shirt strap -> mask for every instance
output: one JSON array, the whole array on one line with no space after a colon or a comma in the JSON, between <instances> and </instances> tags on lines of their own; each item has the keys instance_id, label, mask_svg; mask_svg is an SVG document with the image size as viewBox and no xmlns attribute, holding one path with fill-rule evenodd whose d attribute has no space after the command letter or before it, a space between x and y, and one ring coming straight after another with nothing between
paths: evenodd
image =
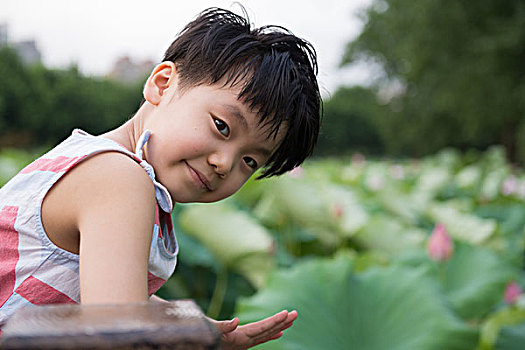
<instances>
[{"instance_id":1,"label":"shirt strap","mask_svg":"<svg viewBox=\"0 0 525 350\"><path fill-rule=\"evenodd\" d=\"M149 176L153 182L155 189L155 193L157 201L161 209L165 212L170 213L173 209L173 202L171 196L166 188L160 183L156 180L154 170L152 166L143 159L143 148L149 139L151 135L151 131L147 128L141 135L138 140L136 145L135 154L141 161L140 164L146 171Z\"/></svg>"}]
</instances>

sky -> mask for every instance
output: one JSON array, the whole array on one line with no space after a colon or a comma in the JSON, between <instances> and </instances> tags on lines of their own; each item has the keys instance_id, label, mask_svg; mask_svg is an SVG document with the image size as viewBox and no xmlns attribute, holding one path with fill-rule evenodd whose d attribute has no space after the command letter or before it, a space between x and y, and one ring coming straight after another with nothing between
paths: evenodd
<instances>
[{"instance_id":1,"label":"sky","mask_svg":"<svg viewBox=\"0 0 525 350\"><path fill-rule=\"evenodd\" d=\"M67 67L75 63L85 75L103 75L109 71L117 58L127 56L138 61L150 59L158 63L164 52L179 31L201 11L209 7L221 7L240 14L239 6L232 1L192 0L188 1L160 0L0 0L0 23L8 24L8 40L14 42L24 40L35 39L46 66L56 68ZM363 25L357 13L371 3L371 0L240 0L241 4L246 8L251 22L257 27L270 24L284 26L297 35L311 42L317 51L319 67L319 82L323 96L329 96L341 85L366 84L371 76L364 65L340 69L339 65L346 43L358 35Z\"/></svg>"}]
</instances>

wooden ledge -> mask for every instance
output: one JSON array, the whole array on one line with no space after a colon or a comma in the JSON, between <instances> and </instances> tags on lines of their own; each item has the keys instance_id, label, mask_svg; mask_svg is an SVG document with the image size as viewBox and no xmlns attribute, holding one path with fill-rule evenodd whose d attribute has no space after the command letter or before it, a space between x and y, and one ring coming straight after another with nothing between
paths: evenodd
<instances>
[{"instance_id":1,"label":"wooden ledge","mask_svg":"<svg viewBox=\"0 0 525 350\"><path fill-rule=\"evenodd\" d=\"M11 317L3 329L3 334L0 340L0 349L8 350L15 349L174 349L220 349L220 334L205 317L197 305L192 300L178 300L165 303L152 302L112 305L49 305L24 308Z\"/></svg>"}]
</instances>

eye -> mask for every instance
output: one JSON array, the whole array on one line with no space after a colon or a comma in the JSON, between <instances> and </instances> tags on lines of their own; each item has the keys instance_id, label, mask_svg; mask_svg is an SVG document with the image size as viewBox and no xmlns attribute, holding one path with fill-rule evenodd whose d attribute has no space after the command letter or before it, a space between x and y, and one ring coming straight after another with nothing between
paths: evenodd
<instances>
[{"instance_id":1,"label":"eye","mask_svg":"<svg viewBox=\"0 0 525 350\"><path fill-rule=\"evenodd\" d=\"M228 135L229 137L230 131L229 127L226 123L219 119L215 118L214 119L214 123L218 131L223 135L227 137Z\"/></svg>"},{"instance_id":2,"label":"eye","mask_svg":"<svg viewBox=\"0 0 525 350\"><path fill-rule=\"evenodd\" d=\"M244 157L243 159L244 161L250 168L257 169L258 165L256 161L252 158L248 157Z\"/></svg>"}]
</instances>

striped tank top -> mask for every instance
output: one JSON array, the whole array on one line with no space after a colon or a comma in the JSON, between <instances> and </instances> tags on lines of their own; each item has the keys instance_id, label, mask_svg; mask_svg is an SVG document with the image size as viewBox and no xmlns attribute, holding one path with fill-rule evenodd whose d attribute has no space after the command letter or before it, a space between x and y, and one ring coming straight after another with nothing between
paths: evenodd
<instances>
[{"instance_id":1,"label":"striped tank top","mask_svg":"<svg viewBox=\"0 0 525 350\"><path fill-rule=\"evenodd\" d=\"M32 305L60 303L80 303L79 268L79 256L55 245L48 237L44 230L41 218L41 207L43 199L53 185L78 163L98 153L110 151L116 151L127 155L139 163L146 172L154 184L157 202L155 218L149 255L148 278L148 290L149 296L157 291L172 274L176 266L178 248L171 219L172 201L167 189L155 180L155 174L152 166L142 159L142 149L149 137L149 131L145 132L138 141L135 153L129 151L121 145L109 139L90 135L78 129L73 131L72 135L53 149L23 169L0 189L0 335L3 324L15 311L22 307Z\"/></svg>"}]
</instances>

